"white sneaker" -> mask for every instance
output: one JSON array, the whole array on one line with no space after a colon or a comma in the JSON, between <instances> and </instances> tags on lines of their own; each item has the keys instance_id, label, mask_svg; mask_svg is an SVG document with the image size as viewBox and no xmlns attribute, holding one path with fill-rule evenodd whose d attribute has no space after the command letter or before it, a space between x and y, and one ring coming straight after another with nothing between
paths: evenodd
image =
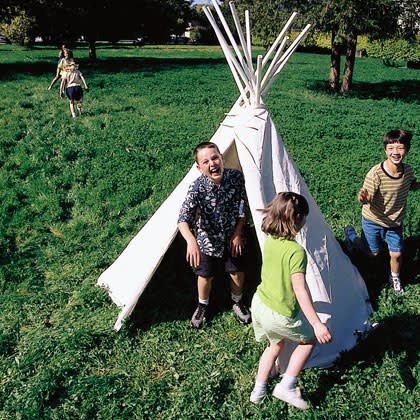
<instances>
[{"instance_id":1,"label":"white sneaker","mask_svg":"<svg viewBox=\"0 0 420 420\"><path fill-rule=\"evenodd\" d=\"M285 388L278 383L275 387L273 391L273 396L295 407L304 410L309 408L308 402L304 401L301 396L300 389L297 387L291 390Z\"/></svg>"},{"instance_id":2,"label":"white sneaker","mask_svg":"<svg viewBox=\"0 0 420 420\"><path fill-rule=\"evenodd\" d=\"M397 277L392 277L390 274L389 280L389 284L391 288L393 288L396 294L403 295L404 293L404 291L401 285L401 282L399 278Z\"/></svg>"},{"instance_id":3,"label":"white sneaker","mask_svg":"<svg viewBox=\"0 0 420 420\"><path fill-rule=\"evenodd\" d=\"M266 392L262 393L256 392L258 391L253 390L250 395L250 397L249 399L251 403L257 404L267 395Z\"/></svg>"}]
</instances>

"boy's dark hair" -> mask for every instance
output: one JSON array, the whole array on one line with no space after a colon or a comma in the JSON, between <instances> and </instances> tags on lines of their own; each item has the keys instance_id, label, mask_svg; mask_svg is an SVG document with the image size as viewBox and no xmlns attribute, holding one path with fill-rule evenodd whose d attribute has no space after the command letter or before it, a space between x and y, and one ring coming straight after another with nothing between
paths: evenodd
<instances>
[{"instance_id":1,"label":"boy's dark hair","mask_svg":"<svg viewBox=\"0 0 420 420\"><path fill-rule=\"evenodd\" d=\"M309 206L307 200L302 195L292 192L279 192L266 208L262 210L266 215L262 222L262 231L267 234L277 237L281 237L287 239L294 239L303 225L304 218L309 214Z\"/></svg>"},{"instance_id":2,"label":"boy's dark hair","mask_svg":"<svg viewBox=\"0 0 420 420\"><path fill-rule=\"evenodd\" d=\"M384 144L384 148L386 148L386 146L390 144L399 143L404 145L408 151L410 148L411 143L410 143L413 136L412 132L406 130L400 129L395 129L397 130L392 130L388 132L385 134L383 144Z\"/></svg>"},{"instance_id":3,"label":"boy's dark hair","mask_svg":"<svg viewBox=\"0 0 420 420\"><path fill-rule=\"evenodd\" d=\"M194 159L198 164L197 159L197 155L199 151L203 149L210 148L216 149L216 150L220 155L220 151L218 147L215 143L207 141L206 141L198 144L194 149L193 154Z\"/></svg>"}]
</instances>

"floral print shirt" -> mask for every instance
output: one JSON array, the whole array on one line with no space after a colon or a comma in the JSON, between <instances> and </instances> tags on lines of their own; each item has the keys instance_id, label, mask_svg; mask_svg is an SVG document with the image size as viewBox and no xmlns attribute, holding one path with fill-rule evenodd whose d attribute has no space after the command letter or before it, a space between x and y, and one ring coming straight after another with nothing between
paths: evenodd
<instances>
[{"instance_id":1,"label":"floral print shirt","mask_svg":"<svg viewBox=\"0 0 420 420\"><path fill-rule=\"evenodd\" d=\"M241 172L235 169L228 169L224 168L222 183L217 185L204 175L199 176L190 186L186 197L180 211L178 222L187 222L194 233L200 249L202 253L209 256L222 257L227 246L234 232L238 219L245 217L247 210L247 205L245 188L243 176Z\"/></svg>"}]
</instances>

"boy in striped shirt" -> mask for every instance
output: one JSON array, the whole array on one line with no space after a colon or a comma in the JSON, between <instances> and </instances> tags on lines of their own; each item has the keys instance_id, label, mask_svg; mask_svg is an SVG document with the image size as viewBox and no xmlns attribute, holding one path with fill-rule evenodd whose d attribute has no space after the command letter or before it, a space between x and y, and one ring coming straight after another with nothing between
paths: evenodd
<instances>
[{"instance_id":1,"label":"boy in striped shirt","mask_svg":"<svg viewBox=\"0 0 420 420\"><path fill-rule=\"evenodd\" d=\"M384 137L384 149L387 159L371 168L365 178L363 186L358 194L358 200L363 204L362 211L362 239L371 256L378 256L383 240L387 243L390 256L390 269L389 284L397 294L403 294L400 278L401 257L403 242L403 220L406 214L406 204L409 191L420 189L420 182L416 182L412 167L402 162L410 148L412 133L401 129L388 131ZM359 240L352 226L346 226L345 231L347 241L353 243Z\"/></svg>"}]
</instances>

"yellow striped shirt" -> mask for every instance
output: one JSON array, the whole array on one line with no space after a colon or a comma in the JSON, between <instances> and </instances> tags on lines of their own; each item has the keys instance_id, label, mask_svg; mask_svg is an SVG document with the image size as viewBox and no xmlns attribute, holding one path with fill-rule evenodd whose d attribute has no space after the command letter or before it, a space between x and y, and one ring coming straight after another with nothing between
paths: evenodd
<instances>
[{"instance_id":1,"label":"yellow striped shirt","mask_svg":"<svg viewBox=\"0 0 420 420\"><path fill-rule=\"evenodd\" d=\"M402 175L398 177L394 177L387 173L384 167L384 162L376 165L370 169L365 178L363 186L373 198L369 204L364 204L362 208L362 216L371 221L385 227L397 227L401 225L406 213L406 204L409 191L412 185L416 180L411 166L403 163Z\"/></svg>"}]
</instances>

